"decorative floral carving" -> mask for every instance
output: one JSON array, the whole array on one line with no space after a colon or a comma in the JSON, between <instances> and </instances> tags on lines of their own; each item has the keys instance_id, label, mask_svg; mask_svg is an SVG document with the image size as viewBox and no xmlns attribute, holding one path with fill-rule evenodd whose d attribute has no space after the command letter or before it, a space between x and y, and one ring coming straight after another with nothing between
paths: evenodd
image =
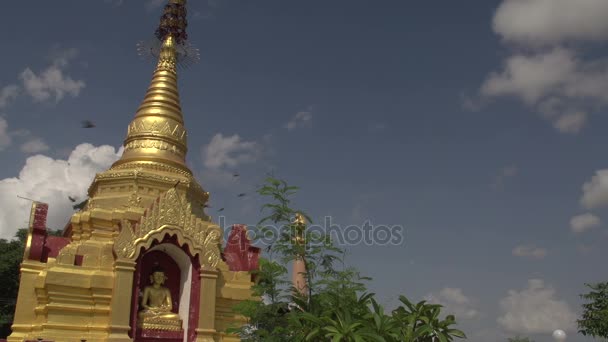
<instances>
[{"instance_id":1,"label":"decorative floral carving","mask_svg":"<svg viewBox=\"0 0 608 342\"><path fill-rule=\"evenodd\" d=\"M222 233L220 227L193 214L191 204L184 195L180 195L174 187L160 196L146 211L138 223L132 229L128 221L124 223L120 234L115 242L115 250L118 256L120 250L126 258L135 259L142 247L150 247L155 239L161 240L165 234L176 235L179 244L186 244L193 255L197 255L202 266L209 268L215 268L221 259L220 248Z\"/></svg>"},{"instance_id":2,"label":"decorative floral carving","mask_svg":"<svg viewBox=\"0 0 608 342\"><path fill-rule=\"evenodd\" d=\"M136 120L130 124L128 128L128 135L132 137L140 135L159 135L169 136L173 138L184 145L187 145L187 134L185 128L181 124L177 123L172 128L169 121L164 120L159 124L155 119L150 126L146 126L146 122L143 120Z\"/></svg>"},{"instance_id":3,"label":"decorative floral carving","mask_svg":"<svg viewBox=\"0 0 608 342\"><path fill-rule=\"evenodd\" d=\"M205 250L202 262L202 264L215 268L221 259L220 251L218 247L220 243L221 235L218 230L210 230L205 239L203 246L204 250Z\"/></svg>"},{"instance_id":4,"label":"decorative floral carving","mask_svg":"<svg viewBox=\"0 0 608 342\"><path fill-rule=\"evenodd\" d=\"M182 184L187 186L191 183L189 179L183 179L175 177L171 177L149 173L141 173L141 171L137 175L138 179L145 179L164 182L174 184L179 180L181 185ZM134 171L125 171L111 172L107 171L96 175L95 181L92 183L95 184L100 180L109 179L132 178L134 177Z\"/></svg>"},{"instance_id":5,"label":"decorative floral carving","mask_svg":"<svg viewBox=\"0 0 608 342\"><path fill-rule=\"evenodd\" d=\"M140 207L141 205L141 200L142 200L141 196L138 196L137 192L133 192L130 196L128 202L128 206L131 207Z\"/></svg>"},{"instance_id":6,"label":"decorative floral carving","mask_svg":"<svg viewBox=\"0 0 608 342\"><path fill-rule=\"evenodd\" d=\"M168 151L175 154L179 156L185 156L185 151L175 145L167 143L167 142L159 140L147 139L138 139L128 142L125 146L125 150L132 150L142 148L154 148L163 151Z\"/></svg>"},{"instance_id":7,"label":"decorative floral carving","mask_svg":"<svg viewBox=\"0 0 608 342\"><path fill-rule=\"evenodd\" d=\"M116 254L119 258L124 258L129 259L133 257L135 251L134 240L134 236L131 223L127 220L121 220L121 230L114 244L114 250Z\"/></svg>"},{"instance_id":8,"label":"decorative floral carving","mask_svg":"<svg viewBox=\"0 0 608 342\"><path fill-rule=\"evenodd\" d=\"M112 167L112 170L116 170L138 168L135 171L139 170L139 174L143 174L142 173L144 169L149 170L164 171L173 173L177 173L186 177L190 177L192 173L189 173L183 170L166 164L158 163L151 164L151 163L130 162ZM135 173L132 174L135 176Z\"/></svg>"}]
</instances>

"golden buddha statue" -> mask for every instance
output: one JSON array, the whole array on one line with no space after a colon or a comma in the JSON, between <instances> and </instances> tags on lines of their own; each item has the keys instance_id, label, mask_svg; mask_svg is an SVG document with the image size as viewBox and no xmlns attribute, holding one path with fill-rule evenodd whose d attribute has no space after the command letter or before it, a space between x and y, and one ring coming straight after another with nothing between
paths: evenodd
<instances>
[{"instance_id":1,"label":"golden buddha statue","mask_svg":"<svg viewBox=\"0 0 608 342\"><path fill-rule=\"evenodd\" d=\"M171 294L169 289L163 285L167 278L163 270L159 268L155 268L150 277L151 285L144 287L143 296L141 303L143 310L138 313L138 327L145 329L178 331L182 329L182 321L177 313L172 312L173 308Z\"/></svg>"}]
</instances>

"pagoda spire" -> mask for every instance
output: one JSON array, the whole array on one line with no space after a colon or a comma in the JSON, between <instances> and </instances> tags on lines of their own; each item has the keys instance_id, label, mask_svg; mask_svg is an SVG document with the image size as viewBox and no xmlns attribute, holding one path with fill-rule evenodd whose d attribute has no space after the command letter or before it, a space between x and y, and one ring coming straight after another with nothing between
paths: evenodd
<instances>
[{"instance_id":1,"label":"pagoda spire","mask_svg":"<svg viewBox=\"0 0 608 342\"><path fill-rule=\"evenodd\" d=\"M185 43L187 36L185 29L187 25L186 18L185 0L169 0L164 10L156 35L161 44L158 54L158 62L145 96L128 128L127 136L124 142L124 152L121 158L113 164L112 168L125 168L132 164L142 165L151 164L163 164L192 174L186 164L185 158L187 151L187 135L181 110L177 79L178 50L179 46Z\"/></svg>"},{"instance_id":2,"label":"pagoda spire","mask_svg":"<svg viewBox=\"0 0 608 342\"><path fill-rule=\"evenodd\" d=\"M299 255L293 260L292 271L292 285L294 290L302 296L308 296L308 285L306 279L306 275L307 271L306 266L306 261L303 255ZM300 250L306 248L306 241L305 237L306 221L304 217L301 213L296 213L293 224L295 225L295 236L293 239L293 243L299 246Z\"/></svg>"}]
</instances>

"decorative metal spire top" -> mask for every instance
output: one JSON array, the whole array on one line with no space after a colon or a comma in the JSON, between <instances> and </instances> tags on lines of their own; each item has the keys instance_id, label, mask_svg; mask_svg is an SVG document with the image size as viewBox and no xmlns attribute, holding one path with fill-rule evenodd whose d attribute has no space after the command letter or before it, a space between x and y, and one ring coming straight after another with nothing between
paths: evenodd
<instances>
[{"instance_id":1,"label":"decorative metal spire top","mask_svg":"<svg viewBox=\"0 0 608 342\"><path fill-rule=\"evenodd\" d=\"M124 168L134 164L154 166L160 164L173 167L190 174L192 173L187 166L185 160L187 149L187 137L180 105L177 77L177 65L179 57L179 47L186 43L186 16L185 0L170 0L164 9L159 27L156 32L156 36L162 40L158 54L158 62L149 87L144 98L128 128L127 136L124 142L124 151L122 156L111 168L119 167Z\"/></svg>"},{"instance_id":2,"label":"decorative metal spire top","mask_svg":"<svg viewBox=\"0 0 608 342\"><path fill-rule=\"evenodd\" d=\"M172 37L176 58L176 65L181 67L190 65L196 63L200 58L199 50L187 41L188 36L186 31L187 25L187 19L186 0L169 0L165 6L160 21L159 25L155 32L155 37L149 40L138 42L137 47L138 51L141 56L146 58L151 57L155 59L159 58L162 50L162 46L168 37Z\"/></svg>"},{"instance_id":3,"label":"decorative metal spire top","mask_svg":"<svg viewBox=\"0 0 608 342\"><path fill-rule=\"evenodd\" d=\"M186 17L187 13L185 5L186 5L186 0L170 0L168 4L164 8L163 14L161 17L159 26L155 33L156 37L162 42L169 36L172 36L176 43L181 44L185 43L187 39L186 26L187 28L187 21Z\"/></svg>"}]
</instances>

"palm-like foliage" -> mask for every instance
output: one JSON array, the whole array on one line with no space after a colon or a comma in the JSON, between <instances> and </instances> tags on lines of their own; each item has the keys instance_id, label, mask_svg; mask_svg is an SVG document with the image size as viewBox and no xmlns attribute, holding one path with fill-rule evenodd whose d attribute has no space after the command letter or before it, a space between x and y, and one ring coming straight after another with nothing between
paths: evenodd
<instances>
[{"instance_id":1,"label":"palm-like foliage","mask_svg":"<svg viewBox=\"0 0 608 342\"><path fill-rule=\"evenodd\" d=\"M455 337L462 338L466 338L465 334L461 331L457 329L453 329L450 327L456 323L454 315L449 315L443 320L439 319L440 311L442 306L437 304L429 304L425 301L421 301L414 305L404 296L400 296L399 300L403 305L393 311L393 316L401 325L402 338L406 341L410 341L431 342L435 339L441 342L453 341Z\"/></svg>"},{"instance_id":2,"label":"palm-like foliage","mask_svg":"<svg viewBox=\"0 0 608 342\"><path fill-rule=\"evenodd\" d=\"M365 283L369 278L361 277L355 269L343 266L340 270L335 268L336 261L340 260L339 249L334 246L328 236L304 232L305 244L294 244L293 239L299 228L292 222L296 213L303 213L290 207L290 197L298 188L271 177L258 191L259 195L271 197L274 203L266 204L261 208L271 213L261 220L260 224L271 222L283 226L269 251L278 254L279 261L261 259L261 268L257 275L258 281L254 288L255 294L264 300L242 302L235 310L248 319L248 325L237 330L244 341L351 342L449 342L457 338L465 338L465 334L459 330L450 328L455 324L454 316L449 315L444 320L440 319L441 306L420 302L414 305L404 296L400 297L401 305L389 314L375 301L373 293L367 293ZM305 260L308 293L303 295L288 285L285 263L301 257Z\"/></svg>"}]
</instances>

